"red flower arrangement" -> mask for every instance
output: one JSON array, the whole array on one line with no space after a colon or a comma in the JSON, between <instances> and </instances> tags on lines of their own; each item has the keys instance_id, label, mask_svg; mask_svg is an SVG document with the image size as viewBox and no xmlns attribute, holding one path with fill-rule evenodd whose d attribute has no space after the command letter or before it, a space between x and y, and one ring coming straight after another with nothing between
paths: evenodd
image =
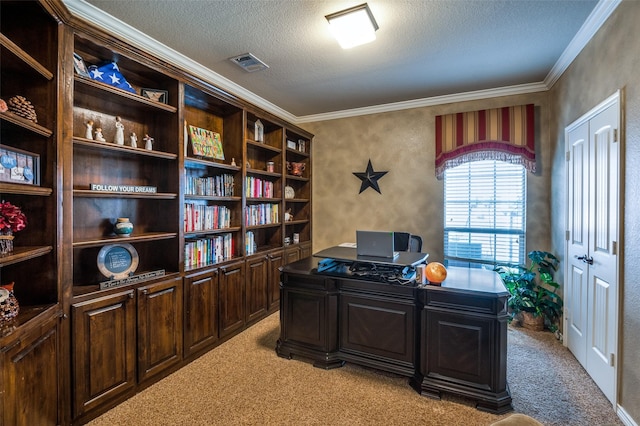
<instances>
[{"instance_id":1,"label":"red flower arrangement","mask_svg":"<svg viewBox=\"0 0 640 426\"><path fill-rule=\"evenodd\" d=\"M13 233L23 230L27 224L27 219L26 217L19 207L13 205L9 202L2 201L0 204L0 233L7 233L7 231L11 231Z\"/></svg>"}]
</instances>

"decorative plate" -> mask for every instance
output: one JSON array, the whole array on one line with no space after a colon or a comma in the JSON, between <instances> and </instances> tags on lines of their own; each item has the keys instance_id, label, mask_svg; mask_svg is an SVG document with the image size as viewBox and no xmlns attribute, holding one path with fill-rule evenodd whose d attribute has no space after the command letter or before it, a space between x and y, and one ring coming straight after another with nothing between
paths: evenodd
<instances>
[{"instance_id":1,"label":"decorative plate","mask_svg":"<svg viewBox=\"0 0 640 426\"><path fill-rule=\"evenodd\" d=\"M287 199L291 199L295 198L295 190L290 186L285 186L285 198Z\"/></svg>"},{"instance_id":2,"label":"decorative plate","mask_svg":"<svg viewBox=\"0 0 640 426\"><path fill-rule=\"evenodd\" d=\"M99 271L106 277L110 279L120 279L128 277L134 273L138 265L139 259L138 254L134 247L130 244L125 243L123 244L115 244L103 246L97 257L97 263Z\"/></svg>"}]
</instances>

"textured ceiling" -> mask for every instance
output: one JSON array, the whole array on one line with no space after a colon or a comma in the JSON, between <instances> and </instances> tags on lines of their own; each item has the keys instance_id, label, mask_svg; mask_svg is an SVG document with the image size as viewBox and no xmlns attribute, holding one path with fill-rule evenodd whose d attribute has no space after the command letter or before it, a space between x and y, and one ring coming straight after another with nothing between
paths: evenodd
<instances>
[{"instance_id":1,"label":"textured ceiling","mask_svg":"<svg viewBox=\"0 0 640 426\"><path fill-rule=\"evenodd\" d=\"M474 91L543 82L598 2L587 0L452 0L440 1L418 0L369 0L369 5L380 27L375 42L344 51L330 35L325 15L359 4L364 1L301 0L85 0L89 4L118 19L296 117L314 115ZM247 73L227 59L249 51L270 66L267 70Z\"/></svg>"}]
</instances>

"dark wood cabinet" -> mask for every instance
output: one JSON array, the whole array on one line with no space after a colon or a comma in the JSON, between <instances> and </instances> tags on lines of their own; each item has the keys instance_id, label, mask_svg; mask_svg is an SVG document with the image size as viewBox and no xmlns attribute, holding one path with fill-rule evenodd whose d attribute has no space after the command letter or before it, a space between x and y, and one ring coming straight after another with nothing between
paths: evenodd
<instances>
[{"instance_id":1,"label":"dark wood cabinet","mask_svg":"<svg viewBox=\"0 0 640 426\"><path fill-rule=\"evenodd\" d=\"M218 276L219 282L219 335L221 338L226 337L243 328L245 324L245 268L244 261L238 261L220 267Z\"/></svg>"},{"instance_id":2,"label":"dark wood cabinet","mask_svg":"<svg viewBox=\"0 0 640 426\"><path fill-rule=\"evenodd\" d=\"M204 272L188 275L184 278L184 354L186 358L214 345L218 338L218 270L214 269Z\"/></svg>"},{"instance_id":3,"label":"dark wood cabinet","mask_svg":"<svg viewBox=\"0 0 640 426\"><path fill-rule=\"evenodd\" d=\"M61 416L58 408L60 399L58 374L61 362L58 347L60 343L59 318L54 317L43 324L35 330L26 334L1 350L0 389L3 389L0 401L0 424L7 425L56 425L61 423Z\"/></svg>"},{"instance_id":4,"label":"dark wood cabinet","mask_svg":"<svg viewBox=\"0 0 640 426\"><path fill-rule=\"evenodd\" d=\"M182 301L182 278L177 277L173 279L143 286L137 288L138 362L138 381L142 382L178 364L182 358L183 332Z\"/></svg>"},{"instance_id":5,"label":"dark wood cabinet","mask_svg":"<svg viewBox=\"0 0 640 426\"><path fill-rule=\"evenodd\" d=\"M442 392L453 392L475 399L478 409L494 413L503 413L511 410L511 400L506 377L507 349L507 323L508 319L507 306L508 293L495 294L487 293L473 294L469 292L459 291L453 285L449 290L438 287L429 287L419 290L421 303L424 307L421 313L421 325L422 329L420 345L421 360L415 376L412 380L412 386L422 394L439 400ZM483 285L490 288L502 281L491 271L477 270L474 274L475 283L480 289ZM459 270L450 268L455 277Z\"/></svg>"},{"instance_id":6,"label":"dark wood cabinet","mask_svg":"<svg viewBox=\"0 0 640 426\"><path fill-rule=\"evenodd\" d=\"M71 314L73 339L72 344L73 409L74 417L79 417L90 411L108 403L112 403L133 394L136 382L136 303L134 289L73 304Z\"/></svg>"},{"instance_id":7,"label":"dark wood cabinet","mask_svg":"<svg viewBox=\"0 0 640 426\"><path fill-rule=\"evenodd\" d=\"M266 315L268 308L268 291L270 270L269 259L268 255L259 255L247 259L246 264L246 319L247 323L255 321L257 319L262 318Z\"/></svg>"},{"instance_id":8,"label":"dark wood cabinet","mask_svg":"<svg viewBox=\"0 0 640 426\"><path fill-rule=\"evenodd\" d=\"M284 264L284 250L276 250L268 253L269 265L269 273L267 287L267 294L268 298L267 303L269 312L273 312L279 309L280 297L280 269Z\"/></svg>"},{"instance_id":9,"label":"dark wood cabinet","mask_svg":"<svg viewBox=\"0 0 640 426\"><path fill-rule=\"evenodd\" d=\"M416 362L416 333L417 329L415 295L416 289L410 286L394 286L384 283L371 283L355 280L340 280L340 350L342 359L400 374L409 377L414 374Z\"/></svg>"}]
</instances>

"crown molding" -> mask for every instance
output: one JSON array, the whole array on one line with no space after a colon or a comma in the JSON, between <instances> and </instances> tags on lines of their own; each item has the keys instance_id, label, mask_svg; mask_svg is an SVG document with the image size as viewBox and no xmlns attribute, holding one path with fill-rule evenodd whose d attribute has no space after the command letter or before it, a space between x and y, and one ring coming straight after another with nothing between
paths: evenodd
<instances>
[{"instance_id":1,"label":"crown molding","mask_svg":"<svg viewBox=\"0 0 640 426\"><path fill-rule=\"evenodd\" d=\"M469 101L514 95L539 92L548 90L546 85L542 82L519 85L509 86L498 88L466 92L450 95L439 96L379 105L312 115L303 116L297 117L298 123L304 123L337 119L343 118L396 111L415 108L440 105L451 103Z\"/></svg>"},{"instance_id":2,"label":"crown molding","mask_svg":"<svg viewBox=\"0 0 640 426\"><path fill-rule=\"evenodd\" d=\"M123 38L133 45L186 72L194 74L203 80L233 94L262 109L295 124L329 120L429 106L458 102L545 91L551 88L621 2L623 0L600 0L585 22L546 77L542 82L460 93L345 110L302 116L297 116L281 108L193 60L170 48L120 20L106 13L83 0L61 0L72 14L116 36Z\"/></svg>"},{"instance_id":3,"label":"crown molding","mask_svg":"<svg viewBox=\"0 0 640 426\"><path fill-rule=\"evenodd\" d=\"M590 40L619 5L622 0L600 0L577 33L571 41L560 57L544 80L544 84L550 89L557 81L579 54Z\"/></svg>"},{"instance_id":4,"label":"crown molding","mask_svg":"<svg viewBox=\"0 0 640 426\"><path fill-rule=\"evenodd\" d=\"M109 33L125 40L132 45L149 53L161 60L196 76L200 79L237 96L252 104L286 120L294 123L298 120L296 116L213 71L197 62L170 48L131 26L88 3L83 0L63 0L64 4L73 15L92 24Z\"/></svg>"}]
</instances>

